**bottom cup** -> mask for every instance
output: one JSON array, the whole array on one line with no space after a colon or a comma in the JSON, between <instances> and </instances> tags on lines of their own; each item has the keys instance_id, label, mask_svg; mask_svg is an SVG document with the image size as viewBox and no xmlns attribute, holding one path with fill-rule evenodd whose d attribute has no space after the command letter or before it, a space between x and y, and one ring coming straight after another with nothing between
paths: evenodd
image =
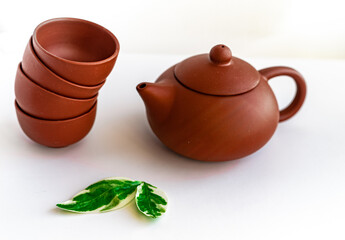
<instances>
[{"instance_id":1,"label":"bottom cup","mask_svg":"<svg viewBox=\"0 0 345 240\"><path fill-rule=\"evenodd\" d=\"M64 147L70 145L79 141L87 135L91 129L93 125L95 119L97 106L97 101L89 111L77 117L64 120L46 120L34 117L24 112L15 100L15 105L17 117L20 125L25 134L31 139L36 142L42 145L55 148Z\"/></svg>"}]
</instances>

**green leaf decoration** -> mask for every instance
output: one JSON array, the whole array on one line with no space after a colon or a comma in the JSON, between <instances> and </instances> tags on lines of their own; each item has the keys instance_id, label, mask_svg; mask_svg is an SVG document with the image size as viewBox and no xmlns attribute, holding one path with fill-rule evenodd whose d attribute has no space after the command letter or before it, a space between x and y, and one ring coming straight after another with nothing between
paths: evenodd
<instances>
[{"instance_id":1,"label":"green leaf decoration","mask_svg":"<svg viewBox=\"0 0 345 240\"><path fill-rule=\"evenodd\" d=\"M56 206L64 210L81 213L98 212L105 212L118 209L124 206L130 202L135 196L136 189L142 183L139 181L134 181L129 179L123 178L107 178L91 185L82 191L75 195L72 199L60 204Z\"/></svg>"},{"instance_id":2,"label":"green leaf decoration","mask_svg":"<svg viewBox=\"0 0 345 240\"><path fill-rule=\"evenodd\" d=\"M136 196L136 204L139 210L145 215L154 218L156 218L160 216L164 213L166 212L167 204L167 197L165 193L156 187L149 184L145 182L143 182L138 186Z\"/></svg>"}]
</instances>

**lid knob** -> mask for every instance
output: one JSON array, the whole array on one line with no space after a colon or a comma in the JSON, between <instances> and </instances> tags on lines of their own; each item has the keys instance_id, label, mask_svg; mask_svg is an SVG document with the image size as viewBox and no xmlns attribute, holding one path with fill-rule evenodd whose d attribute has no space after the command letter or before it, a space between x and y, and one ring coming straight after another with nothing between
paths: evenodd
<instances>
[{"instance_id":1,"label":"lid knob","mask_svg":"<svg viewBox=\"0 0 345 240\"><path fill-rule=\"evenodd\" d=\"M209 55L210 59L213 63L221 65L230 63L232 57L232 53L229 47L226 46L222 44L220 44L215 46L210 50L210 51Z\"/></svg>"}]
</instances>

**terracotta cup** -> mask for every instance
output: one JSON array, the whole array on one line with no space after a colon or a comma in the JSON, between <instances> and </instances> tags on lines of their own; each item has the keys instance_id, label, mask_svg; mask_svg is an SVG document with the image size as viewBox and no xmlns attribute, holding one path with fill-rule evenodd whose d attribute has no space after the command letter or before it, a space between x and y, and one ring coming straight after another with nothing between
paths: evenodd
<instances>
[{"instance_id":1,"label":"terracotta cup","mask_svg":"<svg viewBox=\"0 0 345 240\"><path fill-rule=\"evenodd\" d=\"M30 79L46 89L64 96L75 98L90 98L96 95L105 82L104 79L100 84L93 86L85 86L76 84L72 82L66 80L57 75L44 65L37 56L33 48L32 43L32 38L31 38L25 50L22 63L22 67L24 72Z\"/></svg>"},{"instance_id":2,"label":"terracotta cup","mask_svg":"<svg viewBox=\"0 0 345 240\"><path fill-rule=\"evenodd\" d=\"M58 148L59 147L64 147L70 145L79 141L86 136L91 129L93 125L95 119L96 113L97 103L87 112L77 117L69 119L63 120L45 120L33 117L23 111L20 107L17 102L15 102L16 112L19 123L22 129L27 136L34 141L45 146Z\"/></svg>"},{"instance_id":3,"label":"terracotta cup","mask_svg":"<svg viewBox=\"0 0 345 240\"><path fill-rule=\"evenodd\" d=\"M44 22L37 26L33 35L33 46L38 56L44 64L50 68L54 72L65 79L78 84L90 86L100 84L110 73L116 61L119 51L119 43L116 37L108 30L101 26L91 22L84 20L72 18L56 18Z\"/></svg>"},{"instance_id":4,"label":"terracotta cup","mask_svg":"<svg viewBox=\"0 0 345 240\"><path fill-rule=\"evenodd\" d=\"M59 120L71 118L81 115L88 111L95 103L97 99L97 96L87 99L68 98L54 93L43 88L29 79L24 73L21 67L21 63L18 66L16 78L15 83L15 93L16 99L20 107L27 113L35 117L44 119L49 120Z\"/></svg>"}]
</instances>

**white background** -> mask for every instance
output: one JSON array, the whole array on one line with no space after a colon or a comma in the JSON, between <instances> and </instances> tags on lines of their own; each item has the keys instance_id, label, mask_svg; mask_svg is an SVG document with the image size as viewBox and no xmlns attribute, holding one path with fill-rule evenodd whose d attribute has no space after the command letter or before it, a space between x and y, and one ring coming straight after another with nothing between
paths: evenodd
<instances>
[{"instance_id":1,"label":"white background","mask_svg":"<svg viewBox=\"0 0 345 240\"><path fill-rule=\"evenodd\" d=\"M339 1L256 1L151 1L64 1L52 2L44 1L2 2L0 10L0 72L1 76L0 101L0 240L35 239L251 239L326 239L345 240L345 111L344 78L345 60L324 58L344 58L344 8ZM279 125L277 131L267 145L253 155L235 161L219 163L205 163L183 158L166 149L152 134L146 120L144 105L134 88L141 81L154 81L165 69L191 55L208 51L211 46L220 42L230 45L235 55L242 57L258 69L275 65L287 65L297 69L305 76L308 86L308 93L305 104L295 117ZM111 30L119 39L121 46L120 54L114 69L100 93L96 123L91 132L83 141L64 149L51 149L37 145L24 136L15 117L13 87L16 68L34 27L43 20L58 16L80 17L99 23ZM65 213L56 208L54 204L66 200L91 183L110 176L120 176L147 181L161 188L168 194L169 204L167 214L158 220L150 220L138 213L133 204L115 212L85 215ZM292 81L286 77L270 81L282 108L291 100L295 89Z\"/></svg>"},{"instance_id":2,"label":"white background","mask_svg":"<svg viewBox=\"0 0 345 240\"><path fill-rule=\"evenodd\" d=\"M47 1L40 0L18 1L11 1L1 0L0 7L0 51L11 51L8 42L17 41L16 48L24 48L27 37L40 22L55 17L76 17L88 19L109 28L118 37L121 44L121 52L126 53L193 54L205 51L213 45L220 43L228 44L236 56L273 57L296 57L311 58L315 57L338 58L345 58L345 2L341 0L215 0L176 0L172 1L162 0L131 0L127 1L111 0L69 0Z\"/></svg>"}]
</instances>

